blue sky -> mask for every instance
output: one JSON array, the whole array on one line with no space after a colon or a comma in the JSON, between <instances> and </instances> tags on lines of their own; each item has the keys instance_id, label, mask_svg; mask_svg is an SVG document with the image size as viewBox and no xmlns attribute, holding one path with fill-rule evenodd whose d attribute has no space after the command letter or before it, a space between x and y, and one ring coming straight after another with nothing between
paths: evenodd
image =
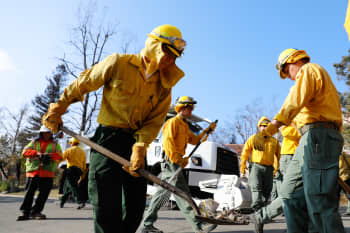
<instances>
[{"instance_id":1,"label":"blue sky","mask_svg":"<svg viewBox=\"0 0 350 233\"><path fill-rule=\"evenodd\" d=\"M179 28L188 44L185 55L176 62L186 75L173 90L173 103L177 96L186 95L193 97L199 102L194 113L210 119L228 120L234 117L238 110L258 99L267 107L274 103L279 109L294 82L279 79L274 66L281 51L287 48L305 49L311 57L312 61L326 68L339 91L343 92L348 90L343 81L337 81L333 64L340 61L342 56L346 55L349 48L349 41L343 26L345 19L347 0L331 1L321 0L298 1L267 1L225 0L212 1L204 0L151 1L122 0L106 1L99 0L98 5L100 9L105 6L109 9L105 14L118 19L120 32L128 32L135 36L135 48L142 48L147 34L155 27L162 24L173 24ZM70 52L67 45L70 29L77 24L76 15L77 8L80 2L68 0L54 1L4 1L0 9L1 33L0 44L0 107L5 106L14 110L27 103L37 94L42 94L47 84L45 77L50 75L58 63L57 57ZM120 45L115 42L109 45L109 53L118 52Z\"/></svg>"}]
</instances>

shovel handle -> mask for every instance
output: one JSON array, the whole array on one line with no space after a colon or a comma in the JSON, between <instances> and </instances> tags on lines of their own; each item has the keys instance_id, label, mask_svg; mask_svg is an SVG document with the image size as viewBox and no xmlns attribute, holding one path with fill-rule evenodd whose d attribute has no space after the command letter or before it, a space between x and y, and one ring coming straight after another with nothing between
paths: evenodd
<instances>
[{"instance_id":1,"label":"shovel handle","mask_svg":"<svg viewBox=\"0 0 350 233\"><path fill-rule=\"evenodd\" d=\"M164 181L153 175L149 172L143 169L138 169L137 172L142 176L148 180L162 187L179 196L189 203L193 209L195 213L195 215L200 215L199 209L191 197L186 193L180 189ZM75 133L72 131L62 126L61 130L65 133L79 140L93 149L124 166L127 166L132 167L131 163L127 160L107 149L90 140L87 138Z\"/></svg>"}]
</instances>

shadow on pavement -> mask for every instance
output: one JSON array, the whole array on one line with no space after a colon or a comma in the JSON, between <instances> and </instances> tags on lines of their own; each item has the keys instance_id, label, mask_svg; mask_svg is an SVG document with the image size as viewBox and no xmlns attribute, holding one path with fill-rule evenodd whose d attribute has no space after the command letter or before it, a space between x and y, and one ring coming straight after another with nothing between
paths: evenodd
<instances>
[{"instance_id":1,"label":"shadow on pavement","mask_svg":"<svg viewBox=\"0 0 350 233\"><path fill-rule=\"evenodd\" d=\"M88 220L90 221L94 219L90 217L86 217L88 218L47 218L45 221L49 220L48 221L52 220L56 221L57 220L80 220L78 221L83 220Z\"/></svg>"},{"instance_id":2,"label":"shadow on pavement","mask_svg":"<svg viewBox=\"0 0 350 233\"><path fill-rule=\"evenodd\" d=\"M23 199L23 197L4 197L6 198L1 198L0 201L0 203L6 203L21 202Z\"/></svg>"}]
</instances>

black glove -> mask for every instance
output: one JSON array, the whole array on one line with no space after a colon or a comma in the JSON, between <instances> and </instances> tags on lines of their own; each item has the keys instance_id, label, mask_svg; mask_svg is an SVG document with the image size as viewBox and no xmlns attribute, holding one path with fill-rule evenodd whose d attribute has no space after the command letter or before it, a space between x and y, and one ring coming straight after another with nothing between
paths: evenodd
<instances>
[{"instance_id":1,"label":"black glove","mask_svg":"<svg viewBox=\"0 0 350 233\"><path fill-rule=\"evenodd\" d=\"M51 161L51 155L50 154L46 154L40 153L39 156L39 160L44 164L45 164Z\"/></svg>"}]
</instances>

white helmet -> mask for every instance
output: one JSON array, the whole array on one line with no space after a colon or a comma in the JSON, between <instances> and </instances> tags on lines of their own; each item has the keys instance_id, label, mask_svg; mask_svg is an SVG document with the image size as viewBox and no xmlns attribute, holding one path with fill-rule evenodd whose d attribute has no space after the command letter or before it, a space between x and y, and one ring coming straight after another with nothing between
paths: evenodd
<instances>
[{"instance_id":1,"label":"white helmet","mask_svg":"<svg viewBox=\"0 0 350 233\"><path fill-rule=\"evenodd\" d=\"M40 128L39 132L41 133L48 132L52 133L50 129L49 129L44 125L43 124Z\"/></svg>"}]
</instances>

